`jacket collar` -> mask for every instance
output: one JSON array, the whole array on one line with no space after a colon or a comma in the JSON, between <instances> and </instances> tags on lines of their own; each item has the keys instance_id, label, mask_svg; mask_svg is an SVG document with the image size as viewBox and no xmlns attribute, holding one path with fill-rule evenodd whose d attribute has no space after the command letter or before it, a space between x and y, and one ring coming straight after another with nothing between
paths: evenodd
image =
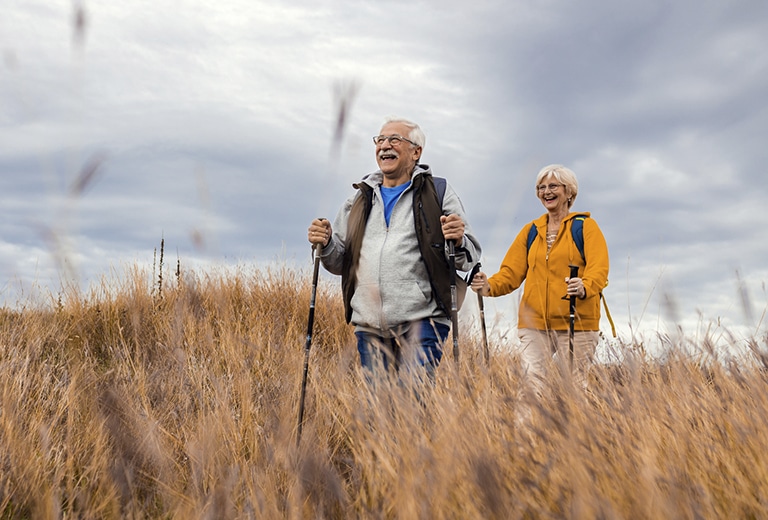
<instances>
[{"instance_id":1,"label":"jacket collar","mask_svg":"<svg viewBox=\"0 0 768 520\"><path fill-rule=\"evenodd\" d=\"M373 188L380 186L383 181L383 174L380 169L363 177L361 181ZM415 167L410 180L413 181L415 177L423 173L432 173L428 164L417 164ZM359 188L359 183L355 183L352 187Z\"/></svg>"},{"instance_id":2,"label":"jacket collar","mask_svg":"<svg viewBox=\"0 0 768 520\"><path fill-rule=\"evenodd\" d=\"M548 221L548 213L545 213L533 221L537 228L541 228L542 226L546 226ZM591 216L590 212L586 212L582 211L583 212L571 212L564 218L562 222L566 222L571 220L577 216L582 215L589 217Z\"/></svg>"}]
</instances>

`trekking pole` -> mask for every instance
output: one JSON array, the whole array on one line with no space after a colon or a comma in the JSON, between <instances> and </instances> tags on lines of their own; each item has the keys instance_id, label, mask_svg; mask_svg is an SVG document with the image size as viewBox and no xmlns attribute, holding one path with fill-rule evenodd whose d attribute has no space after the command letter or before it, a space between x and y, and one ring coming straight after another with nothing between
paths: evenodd
<instances>
[{"instance_id":1,"label":"trekking pole","mask_svg":"<svg viewBox=\"0 0 768 520\"><path fill-rule=\"evenodd\" d=\"M576 295L571 295L569 299L569 316L570 320L569 329L569 357L571 369L573 371L574 355L574 337L575 317ZM569 265L570 271L570 278L574 278L578 276L578 266Z\"/></svg>"},{"instance_id":2,"label":"trekking pole","mask_svg":"<svg viewBox=\"0 0 768 520\"><path fill-rule=\"evenodd\" d=\"M487 337L486 324L485 320L484 307L483 296L479 293L477 294L481 323L482 338L484 350L484 356L486 365L489 365L489 349Z\"/></svg>"},{"instance_id":3,"label":"trekking pole","mask_svg":"<svg viewBox=\"0 0 768 520\"><path fill-rule=\"evenodd\" d=\"M487 366L489 364L489 351L485 318L484 309L484 302L482 294L478 292L477 295L481 326L482 337L484 352L484 358ZM478 262L473 268L468 278L468 282L470 285L474 277L481 269L481 264Z\"/></svg>"},{"instance_id":4,"label":"trekking pole","mask_svg":"<svg viewBox=\"0 0 768 520\"><path fill-rule=\"evenodd\" d=\"M304 355L303 370L301 386L298 417L297 436L297 447L299 446L302 432L306 390L307 385L308 373L310 350L312 339L317 286L318 282L319 266L320 260L318 251L319 247L316 243L312 248L314 259L314 263L309 312L306 340L304 348Z\"/></svg>"},{"instance_id":5,"label":"trekking pole","mask_svg":"<svg viewBox=\"0 0 768 520\"><path fill-rule=\"evenodd\" d=\"M458 334L458 315L457 294L455 268L455 245L453 240L448 240L449 254L449 269L451 277L451 284L450 288L451 292L451 314L452 328L453 350L453 358L458 365L459 359Z\"/></svg>"}]
</instances>

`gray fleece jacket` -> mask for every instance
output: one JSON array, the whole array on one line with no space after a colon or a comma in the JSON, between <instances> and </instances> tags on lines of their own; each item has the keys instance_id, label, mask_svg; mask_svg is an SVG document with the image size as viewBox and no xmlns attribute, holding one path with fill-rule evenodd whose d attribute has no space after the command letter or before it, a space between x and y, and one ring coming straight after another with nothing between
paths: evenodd
<instances>
[{"instance_id":1,"label":"gray fleece jacket","mask_svg":"<svg viewBox=\"0 0 768 520\"><path fill-rule=\"evenodd\" d=\"M450 324L450 319L439 308L433 296L426 268L422 259L416 234L412 203L413 192L411 185L401 194L392 211L389 228L386 224L380 188L384 175L378 170L361 180L374 188L371 213L366 225L357 272L357 285L351 302L352 312L351 321L358 330L370 331L385 336L402 332L412 322L426 318L432 318L441 323ZM481 248L467 220L462 203L454 190L447 183L442 207L444 215L457 214L465 222L465 236L460 248L456 248L456 269L468 272L472 266L467 255L476 262L480 258ZM320 253L321 262L330 273L341 275L349 214L357 192L344 203L334 221L332 238ZM416 165L413 177L430 171L428 165Z\"/></svg>"}]
</instances>

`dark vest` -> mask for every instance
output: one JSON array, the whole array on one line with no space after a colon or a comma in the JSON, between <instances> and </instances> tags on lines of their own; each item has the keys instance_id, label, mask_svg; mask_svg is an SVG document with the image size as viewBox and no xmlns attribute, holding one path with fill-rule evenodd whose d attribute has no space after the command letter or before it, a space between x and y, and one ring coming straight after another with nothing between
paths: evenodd
<instances>
[{"instance_id":1,"label":"dark vest","mask_svg":"<svg viewBox=\"0 0 768 520\"><path fill-rule=\"evenodd\" d=\"M431 174L423 172L413 178L412 182L415 229L419 247L429 278L430 284L438 306L446 315L450 317L451 299L451 272L445 256L445 242L442 232L440 220L442 213L442 203L438 197ZM347 240L343 262L342 275L342 290L344 302L346 323L350 322L352 314L351 302L356 286L356 274L365 227L372 208L373 188L364 182L353 186L360 190L352 205L348 221Z\"/></svg>"}]
</instances>

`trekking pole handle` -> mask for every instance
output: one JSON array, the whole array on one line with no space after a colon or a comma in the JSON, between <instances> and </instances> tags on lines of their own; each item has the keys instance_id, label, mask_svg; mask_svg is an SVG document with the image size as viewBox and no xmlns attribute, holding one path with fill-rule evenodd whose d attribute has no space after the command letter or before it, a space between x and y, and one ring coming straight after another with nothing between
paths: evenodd
<instances>
[{"instance_id":1,"label":"trekking pole handle","mask_svg":"<svg viewBox=\"0 0 768 520\"><path fill-rule=\"evenodd\" d=\"M310 241L312 244L312 254L313 260L315 256L319 251L319 250L330 242L330 235L327 235L328 242L324 245L321 241L321 243L317 243ZM322 222L328 221L327 220L327 219L323 217L317 217L315 220ZM327 228L325 231L326 231L327 234Z\"/></svg>"},{"instance_id":2,"label":"trekking pole handle","mask_svg":"<svg viewBox=\"0 0 768 520\"><path fill-rule=\"evenodd\" d=\"M569 279L578 277L578 272L579 266L569 264ZM571 295L569 295L566 291L566 293L562 298L562 300L569 300L575 296Z\"/></svg>"},{"instance_id":3,"label":"trekking pole handle","mask_svg":"<svg viewBox=\"0 0 768 520\"><path fill-rule=\"evenodd\" d=\"M570 300L570 309L571 319L573 319L575 310L576 295L574 294L570 295L566 294L567 295L562 298ZM569 275L569 279L578 277L578 271L579 267L575 265L569 265L570 271Z\"/></svg>"}]
</instances>

